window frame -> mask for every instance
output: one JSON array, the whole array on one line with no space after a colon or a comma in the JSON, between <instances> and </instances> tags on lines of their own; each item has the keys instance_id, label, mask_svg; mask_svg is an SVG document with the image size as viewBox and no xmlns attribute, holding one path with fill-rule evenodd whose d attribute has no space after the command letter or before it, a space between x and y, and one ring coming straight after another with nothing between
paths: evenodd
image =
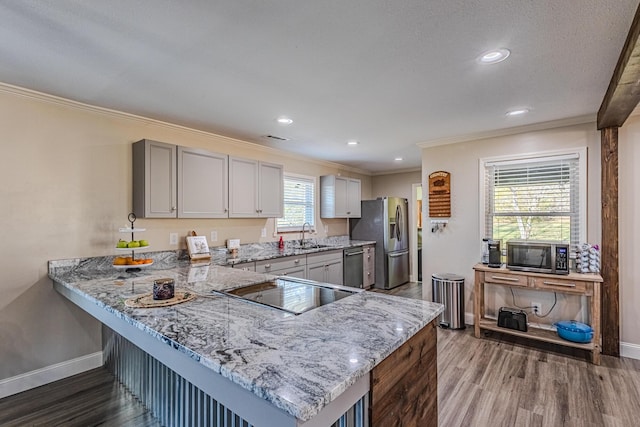
<instances>
[{"instance_id":1,"label":"window frame","mask_svg":"<svg viewBox=\"0 0 640 427\"><path fill-rule=\"evenodd\" d=\"M317 225L318 188L318 177L292 173L283 173L283 181L285 181L289 178L293 179L306 180L312 183L313 187L313 198L312 202L313 214L313 223L309 229L305 228L305 231L310 231L315 232ZM278 224L280 219L284 218L284 216L281 218L275 218L275 228L277 233L301 232L304 224L292 226L279 226ZM286 210L286 199L283 206L283 216Z\"/></svg>"},{"instance_id":2,"label":"window frame","mask_svg":"<svg viewBox=\"0 0 640 427\"><path fill-rule=\"evenodd\" d=\"M578 235L578 243L587 241L587 199L588 195L587 190L588 182L587 169L587 147L578 147L574 148L531 153L513 154L509 155L488 157L479 159L478 179L479 187L479 213L478 218L480 235L478 241L486 237L492 237L487 235L486 222L487 224L486 211L487 189L485 185L486 166L497 163L521 163L536 162L558 158L565 156L578 156L578 169L579 173L578 188L579 203L578 212L579 218Z\"/></svg>"}]
</instances>

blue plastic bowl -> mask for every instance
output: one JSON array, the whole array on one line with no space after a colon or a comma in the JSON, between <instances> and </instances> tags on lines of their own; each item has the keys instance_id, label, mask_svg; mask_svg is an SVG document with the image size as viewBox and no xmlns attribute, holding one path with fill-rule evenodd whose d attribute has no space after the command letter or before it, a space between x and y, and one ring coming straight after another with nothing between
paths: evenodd
<instances>
[{"instance_id":1,"label":"blue plastic bowl","mask_svg":"<svg viewBox=\"0 0 640 427\"><path fill-rule=\"evenodd\" d=\"M588 343L592 341L594 335L593 330L589 325L573 320L569 321L560 321L553 324L556 326L558 335L562 338L566 340L578 343Z\"/></svg>"}]
</instances>

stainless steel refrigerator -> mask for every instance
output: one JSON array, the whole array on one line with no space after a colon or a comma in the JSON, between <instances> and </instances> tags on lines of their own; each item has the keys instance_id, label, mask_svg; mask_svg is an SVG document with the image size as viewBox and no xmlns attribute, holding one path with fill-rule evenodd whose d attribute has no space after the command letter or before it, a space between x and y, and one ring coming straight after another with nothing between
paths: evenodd
<instances>
[{"instance_id":1,"label":"stainless steel refrigerator","mask_svg":"<svg viewBox=\"0 0 640 427\"><path fill-rule=\"evenodd\" d=\"M409 282L409 255L408 232L408 200L404 198L392 197L385 197L374 200L366 200L361 202L361 218L350 219L350 238L356 240L369 240L376 241L376 250L375 254L376 270L375 288L389 289Z\"/></svg>"}]
</instances>

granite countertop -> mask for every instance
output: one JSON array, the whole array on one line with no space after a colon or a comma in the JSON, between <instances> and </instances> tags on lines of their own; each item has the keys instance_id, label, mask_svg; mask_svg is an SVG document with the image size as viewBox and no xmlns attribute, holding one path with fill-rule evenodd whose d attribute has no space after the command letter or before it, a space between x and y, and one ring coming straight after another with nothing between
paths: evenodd
<instances>
[{"instance_id":1,"label":"granite countertop","mask_svg":"<svg viewBox=\"0 0 640 427\"><path fill-rule=\"evenodd\" d=\"M369 245L375 245L376 241L368 241L352 240L345 236L337 236L323 239L317 242L313 239L310 239L311 247L305 248L300 248L297 240L293 241L285 241L285 249L278 249L278 242L247 244L241 246L237 254L233 256L229 253L225 247L217 247L211 248L212 259L212 263L218 265L233 265L237 263L259 261L273 259L290 256L301 255L336 250L340 250L348 248ZM314 242L323 245L320 247L313 247Z\"/></svg>"},{"instance_id":2,"label":"granite countertop","mask_svg":"<svg viewBox=\"0 0 640 427\"><path fill-rule=\"evenodd\" d=\"M396 297L376 292L364 291L296 316L212 292L270 280L274 276L213 265L193 267L187 262L173 259L154 261L154 266L136 273L129 273L111 268L109 256L107 261L100 258L49 261L49 275L52 280L93 304L191 357L198 362L299 419L306 422L443 311L442 305L425 301ZM197 295L195 300L164 308L128 308L123 301L130 297L151 292L153 281L159 278L174 278L178 289L185 289Z\"/></svg>"}]
</instances>

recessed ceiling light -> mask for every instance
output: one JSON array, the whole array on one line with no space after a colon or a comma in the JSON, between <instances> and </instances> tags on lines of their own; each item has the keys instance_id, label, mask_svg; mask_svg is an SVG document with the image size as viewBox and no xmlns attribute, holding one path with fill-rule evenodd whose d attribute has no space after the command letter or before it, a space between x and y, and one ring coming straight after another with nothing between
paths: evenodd
<instances>
[{"instance_id":1,"label":"recessed ceiling light","mask_svg":"<svg viewBox=\"0 0 640 427\"><path fill-rule=\"evenodd\" d=\"M401 161L404 159L401 157L397 157L393 160L397 161Z\"/></svg>"},{"instance_id":2,"label":"recessed ceiling light","mask_svg":"<svg viewBox=\"0 0 640 427\"><path fill-rule=\"evenodd\" d=\"M357 146L359 143L360 142L355 140L351 140L347 142L347 145L352 146Z\"/></svg>"},{"instance_id":3,"label":"recessed ceiling light","mask_svg":"<svg viewBox=\"0 0 640 427\"><path fill-rule=\"evenodd\" d=\"M492 50L484 53L477 59L479 63L484 64L493 64L504 61L510 54L510 50L503 48L500 49Z\"/></svg>"},{"instance_id":4,"label":"recessed ceiling light","mask_svg":"<svg viewBox=\"0 0 640 427\"><path fill-rule=\"evenodd\" d=\"M515 110L507 111L506 116L510 117L513 116L517 116L525 114L529 112L529 110L527 109L517 109Z\"/></svg>"},{"instance_id":5,"label":"recessed ceiling light","mask_svg":"<svg viewBox=\"0 0 640 427\"><path fill-rule=\"evenodd\" d=\"M283 116L277 119L277 122L284 125L288 125L293 123L293 120L287 117Z\"/></svg>"}]
</instances>

